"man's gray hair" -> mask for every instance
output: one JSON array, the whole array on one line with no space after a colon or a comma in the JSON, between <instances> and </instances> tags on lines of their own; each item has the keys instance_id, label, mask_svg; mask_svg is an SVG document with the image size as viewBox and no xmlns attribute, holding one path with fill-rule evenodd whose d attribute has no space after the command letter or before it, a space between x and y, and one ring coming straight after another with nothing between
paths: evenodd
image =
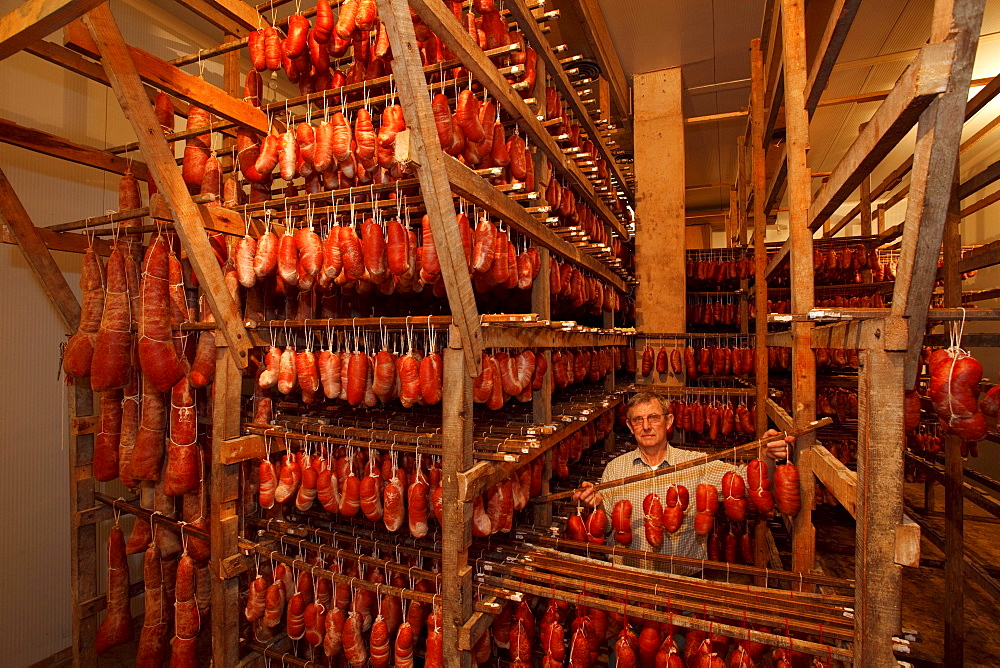
<instances>
[{"instance_id":1,"label":"man's gray hair","mask_svg":"<svg viewBox=\"0 0 1000 668\"><path fill-rule=\"evenodd\" d=\"M627 401L627 412L634 406L651 402L658 402L664 413L668 412L669 408L663 397L656 393L647 391L643 391L635 394Z\"/></svg>"}]
</instances>

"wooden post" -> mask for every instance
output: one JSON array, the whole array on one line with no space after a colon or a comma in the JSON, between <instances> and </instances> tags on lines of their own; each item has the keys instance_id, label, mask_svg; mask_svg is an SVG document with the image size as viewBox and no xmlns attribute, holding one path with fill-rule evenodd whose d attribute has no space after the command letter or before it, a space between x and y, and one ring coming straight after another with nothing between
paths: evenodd
<instances>
[{"instance_id":1,"label":"wooden post","mask_svg":"<svg viewBox=\"0 0 1000 668\"><path fill-rule=\"evenodd\" d=\"M472 569L468 563L468 551L471 541L472 503L458 502L458 472L468 470L473 464L472 430L473 426L472 382L465 364L461 336L453 326L448 347L444 350L442 448L443 484L443 515L441 568L443 576L441 592L444 657L444 665L450 668L469 668L472 664L471 651L458 648L458 630L473 613Z\"/></svg>"},{"instance_id":2,"label":"wooden post","mask_svg":"<svg viewBox=\"0 0 1000 668\"><path fill-rule=\"evenodd\" d=\"M746 137L741 135L738 139L737 153L738 157L737 188L737 205L738 245L745 254L748 250L748 234L749 218L747 210L748 202L748 154L749 150L746 144ZM749 302L747 296L749 284L749 279L741 279L740 284L741 295L739 301L740 332L747 335L749 331Z\"/></svg>"},{"instance_id":3,"label":"wooden post","mask_svg":"<svg viewBox=\"0 0 1000 668\"><path fill-rule=\"evenodd\" d=\"M809 229L809 207L811 203L811 177L806 157L809 140L809 120L804 98L807 75L805 48L805 21L803 0L781 0L784 71L784 102L786 126L789 197L789 220L791 291L791 310L793 314L805 314L812 308L814 298L813 279L812 233ZM815 357L811 348L812 322L793 322L792 377L793 424L798 428L815 419ZM800 470L802 509L794 520L792 570L810 572L815 562L815 532L811 519L814 489L811 470L808 466L810 449L815 441L814 433L796 440L795 459Z\"/></svg>"},{"instance_id":4,"label":"wooden post","mask_svg":"<svg viewBox=\"0 0 1000 668\"><path fill-rule=\"evenodd\" d=\"M90 510L96 503L94 494L96 485L91 466L93 460L94 434L76 434L70 428L69 435L70 490L71 516L71 547L72 635L73 664L74 668L97 666L97 658L94 644L96 637L99 618L95 613L84 617L79 604L98 596L98 582L97 523L83 523L79 521L81 512ZM69 413L69 424L73 425L75 418L94 416L96 407L88 379L81 379L68 389Z\"/></svg>"},{"instance_id":5,"label":"wooden post","mask_svg":"<svg viewBox=\"0 0 1000 668\"><path fill-rule=\"evenodd\" d=\"M764 80L763 59L760 39L751 40L751 137L754 219L755 293L755 399L757 410L756 436L761 437L767 428L766 407L768 376L767 341L767 279L766 275L767 257L764 241L766 236L766 217L764 208L767 186L765 170L764 123Z\"/></svg>"},{"instance_id":6,"label":"wooden post","mask_svg":"<svg viewBox=\"0 0 1000 668\"><path fill-rule=\"evenodd\" d=\"M239 629L240 617L238 572L233 572L231 565L239 553L237 546L239 526L238 508L240 469L239 464L223 464L220 458L224 449L223 441L240 436L240 412L242 376L227 346L219 346L217 350L216 373L213 385L212 422L212 446L210 472L210 524L211 552L210 571L212 575L211 609L212 655L214 665L225 666L236 665L239 655ZM224 338L217 334L216 342L224 342Z\"/></svg>"},{"instance_id":7,"label":"wooden post","mask_svg":"<svg viewBox=\"0 0 1000 668\"><path fill-rule=\"evenodd\" d=\"M636 218L637 305L636 324L639 332L686 332L685 225L684 132L681 93L681 68L671 68L634 76L635 102L634 130L636 183L638 188Z\"/></svg>"},{"instance_id":8,"label":"wooden post","mask_svg":"<svg viewBox=\"0 0 1000 668\"><path fill-rule=\"evenodd\" d=\"M961 438L949 434L945 439L944 507L945 519L945 600L944 621L945 633L944 654L953 665L964 665L965 624L964 615L964 529L963 466L961 454ZM961 257L961 209L958 191L960 179L960 158L956 158L951 195L945 219L943 244L944 306L954 308L961 306L962 283L958 268Z\"/></svg>"},{"instance_id":9,"label":"wooden post","mask_svg":"<svg viewBox=\"0 0 1000 668\"><path fill-rule=\"evenodd\" d=\"M902 400L904 353L876 348L862 351L859 375L858 484L856 513L855 666L894 666L892 635L898 631L901 600L901 567L895 563L896 529L903 517L903 459Z\"/></svg>"},{"instance_id":10,"label":"wooden post","mask_svg":"<svg viewBox=\"0 0 1000 668\"><path fill-rule=\"evenodd\" d=\"M934 283L953 177L968 100L968 92L983 16L985 0L935 0L930 43L955 42L954 57L950 64L950 80L947 90L936 98L920 116L902 239L900 258L893 294L891 314L909 316L910 349L907 355L905 387L913 387L917 375L919 354Z\"/></svg>"},{"instance_id":11,"label":"wooden post","mask_svg":"<svg viewBox=\"0 0 1000 668\"><path fill-rule=\"evenodd\" d=\"M436 137L433 115L427 93L427 84L420 59L409 7L405 0L377 0L378 14L385 24L392 49L394 74L409 130L409 140L418 164L417 170L427 214L437 245L441 268L441 279L445 282L449 304L454 320L462 335L462 350L466 357L466 369L474 376L481 372L482 335L477 307L458 229L454 222L456 215L449 179L445 166L446 157L438 144L425 145L424 137Z\"/></svg>"},{"instance_id":12,"label":"wooden post","mask_svg":"<svg viewBox=\"0 0 1000 668\"><path fill-rule=\"evenodd\" d=\"M944 623L945 633L944 653L950 665L964 665L965 624L964 615L964 499L962 494L963 476L963 465L961 453L961 438L948 434L945 438L945 478L944 482L945 504L945 597Z\"/></svg>"}]
</instances>

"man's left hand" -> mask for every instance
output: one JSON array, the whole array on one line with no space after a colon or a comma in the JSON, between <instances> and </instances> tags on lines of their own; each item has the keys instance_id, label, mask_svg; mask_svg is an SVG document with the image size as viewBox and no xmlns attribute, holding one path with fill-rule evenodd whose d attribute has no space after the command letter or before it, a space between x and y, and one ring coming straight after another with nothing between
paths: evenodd
<instances>
[{"instance_id":1,"label":"man's left hand","mask_svg":"<svg viewBox=\"0 0 1000 668\"><path fill-rule=\"evenodd\" d=\"M775 460L780 460L789 459L791 452L790 445L794 444L795 439L794 436L786 435L783 439L777 438L767 443L766 450L767 456ZM770 428L763 436L764 439L775 437L779 437L782 433Z\"/></svg>"}]
</instances>

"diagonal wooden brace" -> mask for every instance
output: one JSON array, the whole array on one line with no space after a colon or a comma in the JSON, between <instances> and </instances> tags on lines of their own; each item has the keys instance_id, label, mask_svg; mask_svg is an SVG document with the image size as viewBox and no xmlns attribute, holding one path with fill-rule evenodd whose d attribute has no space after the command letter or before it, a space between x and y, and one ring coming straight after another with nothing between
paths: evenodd
<instances>
[{"instance_id":1,"label":"diagonal wooden brace","mask_svg":"<svg viewBox=\"0 0 1000 668\"><path fill-rule=\"evenodd\" d=\"M173 213L175 228L200 283L204 288L212 312L230 348L236 364L241 369L246 367L251 341L237 308L225 285L224 278L208 240L197 205L193 201L184 183L152 109L124 40L108 6L104 4L92 10L84 20L101 54L102 63L125 115L133 126L148 167L156 185Z\"/></svg>"}]
</instances>

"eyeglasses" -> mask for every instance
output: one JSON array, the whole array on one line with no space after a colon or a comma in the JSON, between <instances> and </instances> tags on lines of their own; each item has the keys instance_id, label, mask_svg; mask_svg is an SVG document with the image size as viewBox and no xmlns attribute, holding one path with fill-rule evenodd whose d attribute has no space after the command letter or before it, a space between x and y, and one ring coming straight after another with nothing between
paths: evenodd
<instances>
[{"instance_id":1,"label":"eyeglasses","mask_svg":"<svg viewBox=\"0 0 1000 668\"><path fill-rule=\"evenodd\" d=\"M663 413L659 414L653 414L646 416L638 416L630 419L629 422L633 427L641 427L646 421L651 425L656 425L660 423L664 417Z\"/></svg>"}]
</instances>

